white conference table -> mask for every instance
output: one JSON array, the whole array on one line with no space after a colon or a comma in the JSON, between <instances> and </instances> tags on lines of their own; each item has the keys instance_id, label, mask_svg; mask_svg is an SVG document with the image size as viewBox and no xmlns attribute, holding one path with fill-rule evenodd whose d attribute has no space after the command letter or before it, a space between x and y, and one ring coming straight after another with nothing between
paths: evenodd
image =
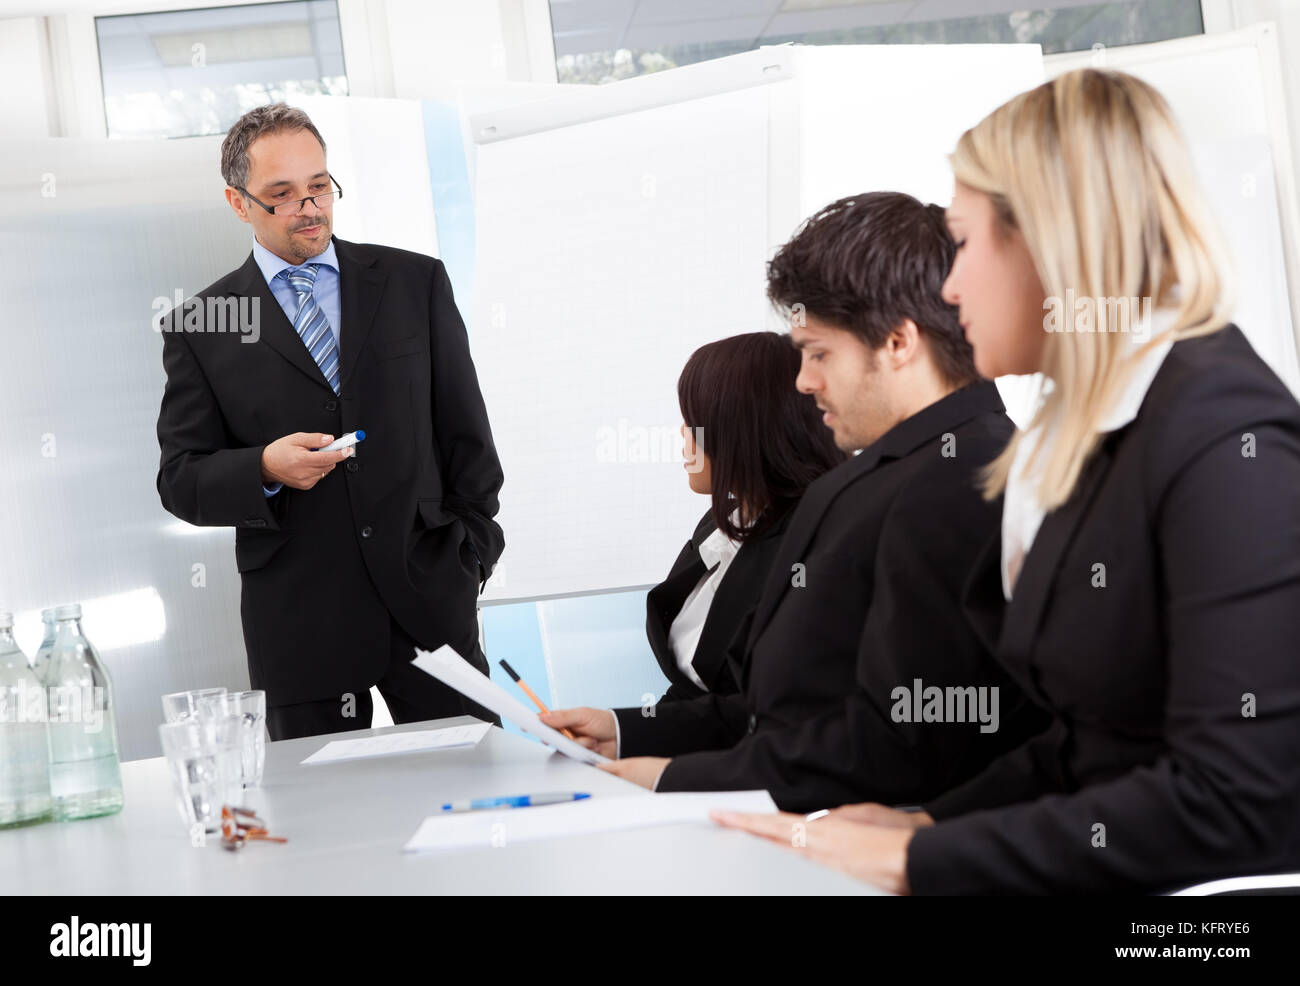
<instances>
[{"instance_id":1,"label":"white conference table","mask_svg":"<svg viewBox=\"0 0 1300 986\"><path fill-rule=\"evenodd\" d=\"M425 752L305 767L299 762L330 740L475 722L467 716L450 719L269 743L262 787L245 793L247 806L258 811L272 834L289 837L286 844L250 844L237 853L221 849L219 832L196 848L179 816L164 757L123 763L125 806L118 815L0 831L0 885L6 894L97 895L609 894L873 894L878 890L748 834L699 823L576 836L454 852L404 853L402 848L422 821L449 800L551 790L582 790L596 797L638 794L630 783L561 756L526 738L492 728L476 748Z\"/></svg>"}]
</instances>

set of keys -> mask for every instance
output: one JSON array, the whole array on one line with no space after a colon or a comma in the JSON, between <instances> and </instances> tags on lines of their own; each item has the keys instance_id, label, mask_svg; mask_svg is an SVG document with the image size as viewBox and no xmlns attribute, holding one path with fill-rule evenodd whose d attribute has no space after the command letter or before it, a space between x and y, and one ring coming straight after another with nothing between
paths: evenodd
<instances>
[{"instance_id":1,"label":"set of keys","mask_svg":"<svg viewBox=\"0 0 1300 986\"><path fill-rule=\"evenodd\" d=\"M287 838L270 836L264 822L248 809L223 804L221 826L223 847L231 852L241 850L248 841L261 841L287 843Z\"/></svg>"}]
</instances>

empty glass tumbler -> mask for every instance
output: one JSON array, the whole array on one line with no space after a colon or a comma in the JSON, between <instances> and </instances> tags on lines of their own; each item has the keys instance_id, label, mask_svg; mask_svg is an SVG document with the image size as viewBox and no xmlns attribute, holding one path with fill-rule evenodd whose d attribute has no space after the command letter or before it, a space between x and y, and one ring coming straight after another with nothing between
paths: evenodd
<instances>
[{"instance_id":1,"label":"empty glass tumbler","mask_svg":"<svg viewBox=\"0 0 1300 986\"><path fill-rule=\"evenodd\" d=\"M266 746L266 696L263 690L249 690L202 698L199 703L199 717L214 717L237 716L240 721L243 787L255 787L261 784L264 769Z\"/></svg>"},{"instance_id":2,"label":"empty glass tumbler","mask_svg":"<svg viewBox=\"0 0 1300 986\"><path fill-rule=\"evenodd\" d=\"M197 716L199 703L209 697L224 695L227 690L223 687L216 687L177 692L161 696L165 723L171 723L188 720Z\"/></svg>"},{"instance_id":3,"label":"empty glass tumbler","mask_svg":"<svg viewBox=\"0 0 1300 986\"><path fill-rule=\"evenodd\" d=\"M224 804L238 805L242 799L241 722L237 716L217 718L192 718L159 726L159 735L172 778L178 812L191 833L219 831L221 825L221 809Z\"/></svg>"}]
</instances>

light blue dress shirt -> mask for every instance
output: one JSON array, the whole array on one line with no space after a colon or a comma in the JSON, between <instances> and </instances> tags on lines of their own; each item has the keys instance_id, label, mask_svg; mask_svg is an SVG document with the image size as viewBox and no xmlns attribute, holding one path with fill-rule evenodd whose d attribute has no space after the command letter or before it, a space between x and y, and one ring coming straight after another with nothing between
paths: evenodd
<instances>
[{"instance_id":1,"label":"light blue dress shirt","mask_svg":"<svg viewBox=\"0 0 1300 986\"><path fill-rule=\"evenodd\" d=\"M292 325L299 309L298 294L288 282L287 275L281 276L281 272L314 263L319 265L312 294L327 321L340 354L342 350L340 333L341 313L339 267L332 238L323 252L299 265L294 265L267 250L255 237L252 250L254 258L267 283L270 290ZM263 486L264 493L268 498L279 492L283 485L277 483L273 487Z\"/></svg>"},{"instance_id":2,"label":"light blue dress shirt","mask_svg":"<svg viewBox=\"0 0 1300 986\"><path fill-rule=\"evenodd\" d=\"M254 239L253 250L254 258L272 293L292 325L299 308L297 293L288 282L287 276L280 276L282 271L312 264L320 264L313 288L313 297L325 316L340 352L341 348L340 326L341 322L339 267L332 238L322 253L296 266L272 253Z\"/></svg>"}]
</instances>

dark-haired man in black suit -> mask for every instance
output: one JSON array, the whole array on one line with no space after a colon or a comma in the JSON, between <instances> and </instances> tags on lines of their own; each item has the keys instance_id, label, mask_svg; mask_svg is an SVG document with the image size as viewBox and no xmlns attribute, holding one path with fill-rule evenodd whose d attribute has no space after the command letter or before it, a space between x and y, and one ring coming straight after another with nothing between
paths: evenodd
<instances>
[{"instance_id":1,"label":"dark-haired man in black suit","mask_svg":"<svg viewBox=\"0 0 1300 986\"><path fill-rule=\"evenodd\" d=\"M941 208L896 193L871 193L834 202L805 225L769 265L769 296L791 315L792 339L803 355L797 387L815 397L840 448L861 452L812 483L794 512L757 607L732 642L731 655L742 693L661 705L635 730L623 730L620 760L605 765L611 772L660 791L768 789L782 809L810 810L865 800L912 804L955 786L1047 724L1044 715L1023 698L960 614L961 587L981 547L999 525L1001 503L985 501L976 487L979 470L1003 449L1014 431L993 383L977 377L970 347L940 291L954 252ZM587 709L558 710L543 719L573 729L594 747L606 741L606 713Z\"/></svg>"}]
</instances>

